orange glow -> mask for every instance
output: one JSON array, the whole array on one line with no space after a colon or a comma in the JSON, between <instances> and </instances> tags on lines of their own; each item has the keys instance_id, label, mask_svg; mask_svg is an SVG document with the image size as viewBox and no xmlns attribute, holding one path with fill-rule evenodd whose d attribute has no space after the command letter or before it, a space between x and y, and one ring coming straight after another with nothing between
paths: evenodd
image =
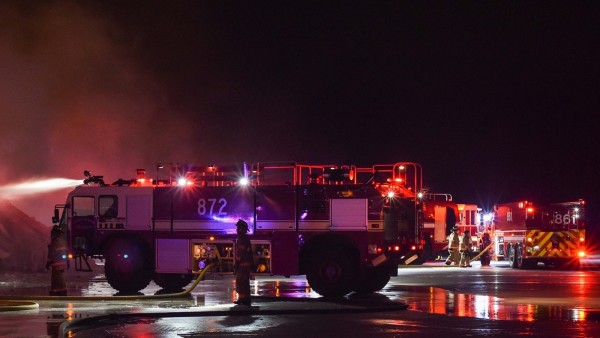
<instances>
[{"instance_id":1,"label":"orange glow","mask_svg":"<svg viewBox=\"0 0 600 338\"><path fill-rule=\"evenodd\" d=\"M578 254L579 257L585 257L586 255L585 251L579 251Z\"/></svg>"},{"instance_id":2,"label":"orange glow","mask_svg":"<svg viewBox=\"0 0 600 338\"><path fill-rule=\"evenodd\" d=\"M533 238L529 237L527 238L527 242L531 243L532 241L533 243Z\"/></svg>"},{"instance_id":3,"label":"orange glow","mask_svg":"<svg viewBox=\"0 0 600 338\"><path fill-rule=\"evenodd\" d=\"M415 251L416 250L416 246L414 244L411 248L412 251Z\"/></svg>"},{"instance_id":4,"label":"orange glow","mask_svg":"<svg viewBox=\"0 0 600 338\"><path fill-rule=\"evenodd\" d=\"M400 249L400 247L401 246L398 245L394 246L394 250L397 251L401 250Z\"/></svg>"},{"instance_id":5,"label":"orange glow","mask_svg":"<svg viewBox=\"0 0 600 338\"><path fill-rule=\"evenodd\" d=\"M68 254L68 259L73 259L73 254L71 253Z\"/></svg>"},{"instance_id":6,"label":"orange glow","mask_svg":"<svg viewBox=\"0 0 600 338\"><path fill-rule=\"evenodd\" d=\"M581 237L579 238L580 242L584 242L585 240L585 238L583 237Z\"/></svg>"},{"instance_id":7,"label":"orange glow","mask_svg":"<svg viewBox=\"0 0 600 338\"><path fill-rule=\"evenodd\" d=\"M215 239L215 237L214 236L210 236L209 239L210 241L214 241Z\"/></svg>"},{"instance_id":8,"label":"orange glow","mask_svg":"<svg viewBox=\"0 0 600 338\"><path fill-rule=\"evenodd\" d=\"M527 209L528 214L529 213L533 213L534 209L530 207L528 208Z\"/></svg>"}]
</instances>

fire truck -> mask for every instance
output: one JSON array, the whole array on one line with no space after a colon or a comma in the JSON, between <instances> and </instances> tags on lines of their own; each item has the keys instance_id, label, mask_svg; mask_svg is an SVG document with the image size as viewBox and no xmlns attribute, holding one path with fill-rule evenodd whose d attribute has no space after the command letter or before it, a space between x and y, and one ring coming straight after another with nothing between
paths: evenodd
<instances>
[{"instance_id":1,"label":"fire truck","mask_svg":"<svg viewBox=\"0 0 600 338\"><path fill-rule=\"evenodd\" d=\"M261 162L257 163L196 166L170 166L170 171L157 164L156 179L151 179L143 169L137 170L137 177L130 180L119 179L111 184L105 183L103 176L94 176L86 170L84 183L70 191L65 204L56 205L53 221L63 227L72 253L77 257L103 259L106 280L116 290L126 293L137 292L147 286L151 280L164 289L181 289L210 264L212 271L218 273L234 273L236 223L240 218L249 224L256 274L281 275L305 275L311 288L322 296L337 297L353 292L370 293L382 289L396 272L400 262L418 261L418 251L422 250L419 194L422 186L422 170L420 164L407 162L359 167L352 165L310 165L293 162ZM159 173L168 172L168 179L159 179Z\"/></svg>"},{"instance_id":2,"label":"fire truck","mask_svg":"<svg viewBox=\"0 0 600 338\"><path fill-rule=\"evenodd\" d=\"M512 268L533 268L541 261L546 265L560 267L579 267L579 259L586 256L585 235L585 222L584 211L585 201L580 200L572 202L558 203L540 206L535 206L532 202L522 201L495 205L493 215L489 229L493 243L493 249L490 257L495 260L507 260Z\"/></svg>"},{"instance_id":3,"label":"fire truck","mask_svg":"<svg viewBox=\"0 0 600 338\"><path fill-rule=\"evenodd\" d=\"M423 254L429 260L440 259L448 255L448 237L453 227L458 226L460 234L466 231L470 232L474 251L477 251L477 237L479 226L482 222L481 208L474 204L466 204L454 202L451 194L429 194L424 194L421 202L422 206L423 228L423 238L432 246L431 255Z\"/></svg>"}]
</instances>

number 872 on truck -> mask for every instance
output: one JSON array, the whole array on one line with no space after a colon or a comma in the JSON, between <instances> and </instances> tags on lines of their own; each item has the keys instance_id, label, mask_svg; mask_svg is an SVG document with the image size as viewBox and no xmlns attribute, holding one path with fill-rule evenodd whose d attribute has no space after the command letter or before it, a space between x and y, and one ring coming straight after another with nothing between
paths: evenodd
<instances>
[{"instance_id":1,"label":"number 872 on truck","mask_svg":"<svg viewBox=\"0 0 600 338\"><path fill-rule=\"evenodd\" d=\"M102 176L93 176L86 170L84 184L69 192L66 204L56 206L54 221L59 222L76 257L95 257L104 259L105 276L113 288L125 293L136 292L146 287L151 280L166 290L181 289L209 264L214 272L232 273L234 266L236 230L235 225L240 218L249 224L256 274L305 275L311 288L323 296L342 296L351 292L371 293L382 289L397 272L400 254L409 251L399 239L411 238L412 250L419 241L419 201L417 197L422 185L422 170L419 164L408 162L362 167L351 165L305 165L292 162L271 162L248 165L172 166L168 179L158 180L161 166L157 166L156 181L150 178L140 168L137 178L106 184Z\"/></svg>"}]
</instances>

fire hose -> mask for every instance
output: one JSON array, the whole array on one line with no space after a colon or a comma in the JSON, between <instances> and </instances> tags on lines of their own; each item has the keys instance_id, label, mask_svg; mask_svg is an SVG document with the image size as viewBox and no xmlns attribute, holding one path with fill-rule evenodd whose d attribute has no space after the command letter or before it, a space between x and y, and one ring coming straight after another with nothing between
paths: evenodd
<instances>
[{"instance_id":1,"label":"fire hose","mask_svg":"<svg viewBox=\"0 0 600 338\"><path fill-rule=\"evenodd\" d=\"M212 264L208 264L198 276L192 285L191 285L185 290L177 293L154 295L129 295L107 296L0 296L0 311L23 310L35 309L39 307L39 304L29 301L62 300L92 301L105 300L126 300L149 299L167 299L187 296L198 284L205 276L208 271L212 266Z\"/></svg>"},{"instance_id":2,"label":"fire hose","mask_svg":"<svg viewBox=\"0 0 600 338\"><path fill-rule=\"evenodd\" d=\"M492 241L488 246L477 255L470 260L477 260L480 256L486 252L493 246L494 242Z\"/></svg>"}]
</instances>

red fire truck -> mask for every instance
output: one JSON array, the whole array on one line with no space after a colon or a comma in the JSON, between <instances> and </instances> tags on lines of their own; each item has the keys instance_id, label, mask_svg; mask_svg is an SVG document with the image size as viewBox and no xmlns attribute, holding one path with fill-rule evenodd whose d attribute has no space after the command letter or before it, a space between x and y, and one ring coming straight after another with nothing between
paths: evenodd
<instances>
[{"instance_id":1,"label":"red fire truck","mask_svg":"<svg viewBox=\"0 0 600 338\"><path fill-rule=\"evenodd\" d=\"M473 242L472 248L477 251L477 242L478 226L482 223L481 214L481 210L476 204L467 204L457 203L453 201L452 195L448 194L424 194L422 201L423 233L423 238L431 244L433 256L423 255L427 260L440 259L448 255L448 242L447 238L454 226L458 226L459 230L461 234L468 230L470 232Z\"/></svg>"},{"instance_id":2,"label":"red fire truck","mask_svg":"<svg viewBox=\"0 0 600 338\"><path fill-rule=\"evenodd\" d=\"M532 203L526 201L498 204L494 208L492 220L488 228L494 243L491 257L495 260L508 260L512 268L530 268L536 266L538 262L557 267L579 267L579 259L586 256L584 201L580 201L559 203L541 206L536 206Z\"/></svg>"},{"instance_id":3,"label":"red fire truck","mask_svg":"<svg viewBox=\"0 0 600 338\"><path fill-rule=\"evenodd\" d=\"M386 285L391 275L396 275L399 261L416 260L415 252L422 249L419 200L417 195L422 185L422 170L420 164L408 162L362 167L351 165L306 165L293 162L263 162L251 164L195 166L171 166L168 179L158 180L161 167L157 165L156 180L147 176L145 170L138 170L138 178L130 180L120 179L111 184L105 183L102 176L93 176L86 170L84 184L69 192L65 205L56 205L53 220L63 228L73 253L79 258L95 257L103 259L107 281L115 289L125 293L141 291L152 280L164 289L180 289L186 285L210 263L214 272L233 273L236 221L240 218L249 224L257 274L284 275L305 274L312 289L323 296L342 296L353 291L366 293L378 291Z\"/></svg>"}]
</instances>

